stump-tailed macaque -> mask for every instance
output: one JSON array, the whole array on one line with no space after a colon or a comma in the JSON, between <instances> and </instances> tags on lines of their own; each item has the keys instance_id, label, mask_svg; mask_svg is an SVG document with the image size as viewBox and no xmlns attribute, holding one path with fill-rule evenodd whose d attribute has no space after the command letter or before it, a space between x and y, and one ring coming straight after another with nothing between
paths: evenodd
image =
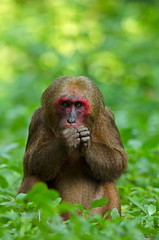
<instances>
[{"instance_id":1,"label":"stump-tailed macaque","mask_svg":"<svg viewBox=\"0 0 159 240\"><path fill-rule=\"evenodd\" d=\"M34 113L30 124L28 140L24 157L24 175L19 192L25 193L31 189L36 182L43 182L47 184L48 188L52 188L58 191L62 199L69 202L82 204L84 208L88 208L94 200L105 197L110 201L105 206L98 208L92 210L103 215L109 210L117 208L120 214L120 203L119 196L116 189L114 181L125 171L127 164L127 156L124 150L121 139L112 114L110 110L104 105L104 100L102 94L95 84L89 79L83 76L78 77L62 76L54 81L44 92L42 96L42 104Z\"/></svg>"}]
</instances>

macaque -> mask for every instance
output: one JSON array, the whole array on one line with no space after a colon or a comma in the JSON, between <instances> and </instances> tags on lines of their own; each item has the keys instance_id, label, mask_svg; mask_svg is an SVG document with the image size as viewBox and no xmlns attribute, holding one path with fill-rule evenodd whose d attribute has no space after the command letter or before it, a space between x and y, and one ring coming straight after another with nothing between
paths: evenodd
<instances>
[{"instance_id":1,"label":"macaque","mask_svg":"<svg viewBox=\"0 0 159 240\"><path fill-rule=\"evenodd\" d=\"M29 134L23 162L24 170L24 176L18 193L25 193L31 189L33 185L39 182L45 182L49 188L55 189L59 192L62 199L73 204L80 203L86 209L90 206L92 201L105 197L110 200L107 204L101 207L93 209L93 212L103 215L109 210L117 208L120 214L121 212L119 196L114 181L126 170L127 162L127 157L117 128L114 119L112 112L104 105L104 99L102 94L95 84L89 78L82 76L78 77L62 76L54 81L44 92L42 96L42 104L33 114L29 129Z\"/></svg>"}]
</instances>

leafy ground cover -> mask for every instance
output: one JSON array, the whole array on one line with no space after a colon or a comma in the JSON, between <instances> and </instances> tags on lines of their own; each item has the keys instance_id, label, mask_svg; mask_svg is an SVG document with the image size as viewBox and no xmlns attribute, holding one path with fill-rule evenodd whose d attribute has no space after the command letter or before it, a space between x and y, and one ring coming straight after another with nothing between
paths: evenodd
<instances>
[{"instance_id":1,"label":"leafy ground cover","mask_svg":"<svg viewBox=\"0 0 159 240\"><path fill-rule=\"evenodd\" d=\"M0 239L4 240L11 239L97 239L129 240L146 239L159 239L159 175L158 171L159 151L159 104L158 97L159 83L158 79L159 73L158 63L159 59L158 24L159 20L158 7L158 0L140 1L110 1L84 1L60 0L56 2L49 0L41 1L21 0L0 0L0 43L1 47L0 62L0 151ZM59 75L85 75L91 78L98 86L104 95L107 106L113 110L129 159L127 172L117 181L118 190L120 194L122 207L122 215L120 219L117 210L112 211L112 220L108 221L100 216L87 217L88 210L84 210L81 205L76 206L83 216L78 218L75 208L69 204L61 203L58 193L51 191L46 191L45 185L39 185L27 195L21 194L16 196L22 177L22 160L26 141L29 122L33 112L40 104L40 98L42 91ZM61 221L59 215L69 209L73 214L67 223ZM91 205L95 207L105 203L103 199Z\"/></svg>"}]
</instances>

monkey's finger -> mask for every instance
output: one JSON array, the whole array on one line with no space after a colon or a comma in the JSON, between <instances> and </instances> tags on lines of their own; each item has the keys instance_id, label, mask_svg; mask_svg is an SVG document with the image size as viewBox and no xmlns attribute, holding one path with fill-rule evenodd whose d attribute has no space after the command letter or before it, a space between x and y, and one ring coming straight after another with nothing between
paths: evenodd
<instances>
[{"instance_id":1,"label":"monkey's finger","mask_svg":"<svg viewBox=\"0 0 159 240\"><path fill-rule=\"evenodd\" d=\"M74 147L77 147L80 143L80 138L77 138L75 142L74 143Z\"/></svg>"},{"instance_id":2,"label":"monkey's finger","mask_svg":"<svg viewBox=\"0 0 159 240\"><path fill-rule=\"evenodd\" d=\"M77 130L79 133L84 131L88 131L88 128L83 126L81 126L77 128Z\"/></svg>"},{"instance_id":3,"label":"monkey's finger","mask_svg":"<svg viewBox=\"0 0 159 240\"><path fill-rule=\"evenodd\" d=\"M81 125L77 127L77 131L81 129L81 128L85 128L83 127L85 126Z\"/></svg>"},{"instance_id":4,"label":"monkey's finger","mask_svg":"<svg viewBox=\"0 0 159 240\"><path fill-rule=\"evenodd\" d=\"M88 129L87 127L83 126L79 126L77 129L78 132L85 131L89 130Z\"/></svg>"},{"instance_id":5,"label":"monkey's finger","mask_svg":"<svg viewBox=\"0 0 159 240\"><path fill-rule=\"evenodd\" d=\"M76 133L71 136L75 139L79 138L80 140L79 136L79 133Z\"/></svg>"},{"instance_id":6,"label":"monkey's finger","mask_svg":"<svg viewBox=\"0 0 159 240\"><path fill-rule=\"evenodd\" d=\"M70 128L65 128L63 131L64 134L66 134L71 131L73 130Z\"/></svg>"},{"instance_id":7,"label":"monkey's finger","mask_svg":"<svg viewBox=\"0 0 159 240\"><path fill-rule=\"evenodd\" d=\"M90 139L90 137L89 136L81 138L81 141L84 142L84 143L89 141Z\"/></svg>"},{"instance_id":8,"label":"monkey's finger","mask_svg":"<svg viewBox=\"0 0 159 240\"><path fill-rule=\"evenodd\" d=\"M75 134L73 133L78 133L76 132L78 131L73 128L67 128L63 130L63 134L66 136L69 136Z\"/></svg>"},{"instance_id":9,"label":"monkey's finger","mask_svg":"<svg viewBox=\"0 0 159 240\"><path fill-rule=\"evenodd\" d=\"M90 136L90 132L88 131L82 131L84 132L80 132L79 136L80 134L80 137L83 137Z\"/></svg>"}]
</instances>

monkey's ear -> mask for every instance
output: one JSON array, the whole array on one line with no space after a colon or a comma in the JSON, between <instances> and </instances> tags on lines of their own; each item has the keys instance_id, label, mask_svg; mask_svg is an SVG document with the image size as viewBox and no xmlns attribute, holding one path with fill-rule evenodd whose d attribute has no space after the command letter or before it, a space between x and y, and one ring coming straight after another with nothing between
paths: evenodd
<instances>
[{"instance_id":1,"label":"monkey's ear","mask_svg":"<svg viewBox=\"0 0 159 240\"><path fill-rule=\"evenodd\" d=\"M104 157L108 158L110 154L113 159L117 158L122 158L122 161L126 162L124 163L126 169L127 157L127 155L124 149L120 135L120 134L115 123L115 120L113 114L110 110L109 108L105 107L104 111L101 111L98 118L96 127L92 132L91 137L92 135L92 141L94 142L101 143L103 147L105 145L107 149L106 156ZM116 153L118 152L119 154Z\"/></svg>"}]
</instances>

